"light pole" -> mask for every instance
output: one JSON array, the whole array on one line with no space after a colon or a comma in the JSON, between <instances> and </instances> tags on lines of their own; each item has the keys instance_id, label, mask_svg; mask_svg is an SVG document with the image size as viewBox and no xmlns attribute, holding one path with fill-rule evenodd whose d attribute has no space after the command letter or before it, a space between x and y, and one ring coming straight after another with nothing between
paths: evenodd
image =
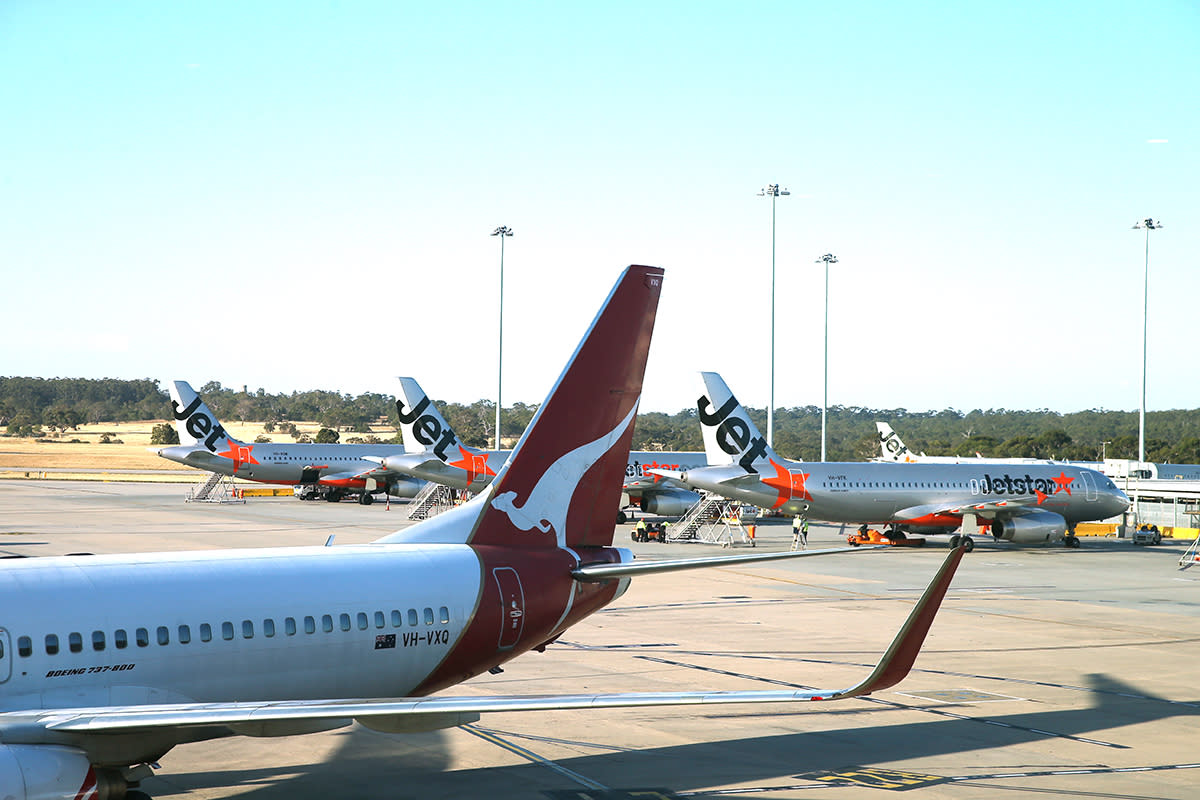
<instances>
[{"instance_id":1,"label":"light pole","mask_svg":"<svg viewBox=\"0 0 1200 800\"><path fill-rule=\"evenodd\" d=\"M821 462L826 461L826 420L828 401L828 322L829 276L829 265L838 263L838 259L832 254L827 253L819 258L815 263L824 263L825 275L824 344L824 390L822 412L822 429Z\"/></svg>"},{"instance_id":2,"label":"light pole","mask_svg":"<svg viewBox=\"0 0 1200 800\"><path fill-rule=\"evenodd\" d=\"M778 184L770 184L759 191L758 196L770 196L772 200L771 207L771 297L770 348L770 395L768 408L767 431L767 445L773 447L773 419L775 380L775 318L776 314L775 291L775 213L776 197L791 195L787 188L781 189Z\"/></svg>"},{"instance_id":3,"label":"light pole","mask_svg":"<svg viewBox=\"0 0 1200 800\"><path fill-rule=\"evenodd\" d=\"M1101 462L1106 461L1106 448L1107 444L1111 443L1111 440L1102 441L1102 455Z\"/></svg>"},{"instance_id":4,"label":"light pole","mask_svg":"<svg viewBox=\"0 0 1200 800\"><path fill-rule=\"evenodd\" d=\"M1164 227L1161 223L1150 218L1136 222L1132 229L1146 229L1143 305L1143 365L1141 402L1139 420L1139 471L1145 459L1144 445L1145 441L1145 426L1147 367L1148 298L1148 274L1150 231Z\"/></svg>"},{"instance_id":5,"label":"light pole","mask_svg":"<svg viewBox=\"0 0 1200 800\"><path fill-rule=\"evenodd\" d=\"M504 276L504 239L513 235L513 230L506 226L499 226L490 235L499 237L501 246L500 251L499 313L498 354L498 380L495 431L495 449L500 451L501 431L500 416L501 418L503 334L503 298Z\"/></svg>"}]
</instances>

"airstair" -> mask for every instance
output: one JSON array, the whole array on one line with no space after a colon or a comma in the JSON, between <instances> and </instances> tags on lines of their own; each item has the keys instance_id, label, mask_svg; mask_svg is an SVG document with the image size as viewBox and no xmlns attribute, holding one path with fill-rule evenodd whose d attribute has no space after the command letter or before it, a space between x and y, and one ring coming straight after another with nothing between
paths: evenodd
<instances>
[{"instance_id":1,"label":"airstair","mask_svg":"<svg viewBox=\"0 0 1200 800\"><path fill-rule=\"evenodd\" d=\"M245 498L238 498L235 490L232 476L224 475L212 472L206 481L193 487L185 498L186 502L227 503L245 503Z\"/></svg>"},{"instance_id":2,"label":"airstair","mask_svg":"<svg viewBox=\"0 0 1200 800\"><path fill-rule=\"evenodd\" d=\"M414 520L422 520L427 519L451 508L455 503L455 493L451 487L433 482L428 482L410 502L408 508L407 519Z\"/></svg>"},{"instance_id":3,"label":"airstair","mask_svg":"<svg viewBox=\"0 0 1200 800\"><path fill-rule=\"evenodd\" d=\"M1200 563L1200 536L1197 537L1181 557L1179 563L1179 568L1187 568Z\"/></svg>"},{"instance_id":4,"label":"airstair","mask_svg":"<svg viewBox=\"0 0 1200 800\"><path fill-rule=\"evenodd\" d=\"M753 540L741 522L741 506L721 496L706 492L701 492L701 499L676 523L667 529L667 541L693 541L729 547L739 542L754 544Z\"/></svg>"}]
</instances>

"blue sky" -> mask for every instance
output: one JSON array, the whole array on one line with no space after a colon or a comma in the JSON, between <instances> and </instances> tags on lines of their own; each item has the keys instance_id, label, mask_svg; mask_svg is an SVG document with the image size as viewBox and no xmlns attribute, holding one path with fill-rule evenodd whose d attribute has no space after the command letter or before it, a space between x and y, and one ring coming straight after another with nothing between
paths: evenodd
<instances>
[{"instance_id":1,"label":"blue sky","mask_svg":"<svg viewBox=\"0 0 1200 800\"><path fill-rule=\"evenodd\" d=\"M1167 225L1151 239L1149 408L1200 408L1200 374L1194 358L1198 311L1200 11L1194 3L475 3L12 2L0 4L0 260L4 273L2 375L178 378L279 391L315 388L395 393L394 375L414 375L434 397L465 402L495 395L499 224L516 230L505 249L505 401L540 402L622 266L642 262L668 269L642 408L676 411L701 394L698 370L719 370L744 403L767 404L770 333L770 201L756 192L774 181L792 190L777 204L777 406L821 404L823 277L815 258L836 253L830 288L829 403L887 408L1136 408L1140 400L1143 234L1129 226L1148 215Z\"/></svg>"}]
</instances>

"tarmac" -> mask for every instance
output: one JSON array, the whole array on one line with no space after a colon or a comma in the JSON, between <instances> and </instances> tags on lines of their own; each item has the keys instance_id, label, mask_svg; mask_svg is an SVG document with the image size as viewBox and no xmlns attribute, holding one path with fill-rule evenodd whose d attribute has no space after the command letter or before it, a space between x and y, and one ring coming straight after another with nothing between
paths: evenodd
<instances>
[{"instance_id":1,"label":"tarmac","mask_svg":"<svg viewBox=\"0 0 1200 800\"><path fill-rule=\"evenodd\" d=\"M907 791L908 797L965 800L1011 796L1190 799L1200 795L1200 679L1200 569L1180 570L1176 564L1188 542L1136 548L1125 540L1088 538L1077 548L1023 549L983 542L965 557L914 670L902 684L872 697L825 704L640 709L493 714L470 726L417 735L384 735L355 726L321 734L273 739L231 738L177 747L141 787L154 798L274 800L481 798L880 798L883 791ZM574 627L543 654L527 653L504 670L447 690L447 694L517 694L851 686L871 670L947 551L932 538L927 546L642 577L611 607ZM26 556L321 544L335 534L334 546L370 541L405 525L403 505L301 502L293 498L252 498L239 505L185 504L183 486L41 481L0 482L0 552ZM645 558L690 557L749 550L692 544L631 543L629 526L619 526L615 541ZM786 550L792 538L789 525L760 524L755 549ZM839 527L812 525L810 548L842 545Z\"/></svg>"}]
</instances>

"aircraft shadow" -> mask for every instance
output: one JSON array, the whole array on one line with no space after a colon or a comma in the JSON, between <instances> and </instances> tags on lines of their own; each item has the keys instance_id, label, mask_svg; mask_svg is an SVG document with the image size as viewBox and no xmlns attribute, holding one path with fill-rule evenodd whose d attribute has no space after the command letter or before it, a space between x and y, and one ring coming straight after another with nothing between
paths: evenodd
<instances>
[{"instance_id":1,"label":"aircraft shadow","mask_svg":"<svg viewBox=\"0 0 1200 800\"><path fill-rule=\"evenodd\" d=\"M678 792L785 778L803 773L943 756L1015 745L1059 740L1061 746L1093 748L1090 764L1128 761L1129 748L1098 735L1098 731L1183 716L1200 716L1200 703L1174 702L1150 696L1105 675L1091 675L1088 683L1096 700L1090 708L989 715L987 706L942 706L974 719L936 718L896 725L795 732L558 758L555 764L612 788L660 787ZM324 800L334 797L428 800L435 797L543 798L549 790L580 789L580 784L543 766L532 764L452 770L445 739L446 733L386 737L356 726L346 731L336 752L324 762L301 766L201 773L170 772L146 782L142 788L156 798L173 797L174 787L203 788L242 787L238 797L250 800ZM803 715L828 712L810 710L769 714L751 707L741 716L734 706L702 714L719 731L722 719L739 716L770 717L803 725ZM605 739L637 749L639 733L633 728L622 739L606 731ZM1045 764L1012 764L1009 758L1003 766L1015 770L1045 768ZM186 747L167 757L186 764ZM1155 761L1151 747L1137 762ZM662 715L695 713L662 709ZM538 753L546 748L518 741ZM600 719L605 712L597 712L596 725L612 724ZM497 763L512 761L497 751ZM1098 740L1096 744L1063 737Z\"/></svg>"}]
</instances>

